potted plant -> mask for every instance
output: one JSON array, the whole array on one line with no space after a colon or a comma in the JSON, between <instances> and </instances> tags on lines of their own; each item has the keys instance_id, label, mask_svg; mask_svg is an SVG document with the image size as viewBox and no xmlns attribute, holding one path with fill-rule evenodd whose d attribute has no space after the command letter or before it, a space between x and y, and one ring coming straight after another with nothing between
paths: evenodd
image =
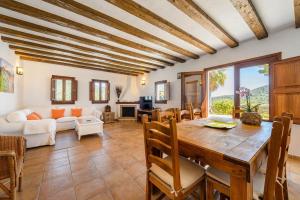
<instances>
[{"instance_id":1,"label":"potted plant","mask_svg":"<svg viewBox=\"0 0 300 200\"><path fill-rule=\"evenodd\" d=\"M118 100L119 103L119 99L122 92L122 86L116 86L115 89Z\"/></svg>"},{"instance_id":2,"label":"potted plant","mask_svg":"<svg viewBox=\"0 0 300 200\"><path fill-rule=\"evenodd\" d=\"M256 125L260 125L262 121L262 116L258 113L258 109L260 104L257 104L253 106L251 104L251 93L250 89L243 87L241 87L239 91L237 91L241 98L245 98L246 101L246 105L241 108L244 110L244 111L241 116L240 120L245 124Z\"/></svg>"}]
</instances>

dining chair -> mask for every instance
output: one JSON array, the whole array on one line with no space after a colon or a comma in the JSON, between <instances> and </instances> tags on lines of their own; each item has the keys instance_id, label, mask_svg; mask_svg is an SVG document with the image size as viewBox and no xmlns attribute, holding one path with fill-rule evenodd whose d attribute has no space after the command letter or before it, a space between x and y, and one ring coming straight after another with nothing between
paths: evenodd
<instances>
[{"instance_id":1,"label":"dining chair","mask_svg":"<svg viewBox=\"0 0 300 200\"><path fill-rule=\"evenodd\" d=\"M164 195L171 199L178 200L183 199L200 188L200 199L205 199L205 172L203 168L197 164L183 157L179 156L176 121L174 118L169 120L169 127L157 121L147 122L147 118L143 116L144 137L147 172L146 185L146 199L151 200L152 190L154 186L160 190ZM162 152L162 154L157 154L157 151Z\"/></svg>"},{"instance_id":2,"label":"dining chair","mask_svg":"<svg viewBox=\"0 0 300 200\"><path fill-rule=\"evenodd\" d=\"M174 118L174 119L176 118L176 114L173 110L171 111L157 111L157 121L163 123L168 123L169 119Z\"/></svg>"},{"instance_id":3,"label":"dining chair","mask_svg":"<svg viewBox=\"0 0 300 200\"><path fill-rule=\"evenodd\" d=\"M180 111L180 116L181 120L193 120L194 118L193 105L190 103L186 103L185 105L185 109Z\"/></svg>"},{"instance_id":4,"label":"dining chair","mask_svg":"<svg viewBox=\"0 0 300 200\"><path fill-rule=\"evenodd\" d=\"M177 122L180 122L181 121L180 110L179 108L169 108L164 111L173 112L174 114L174 116Z\"/></svg>"},{"instance_id":5,"label":"dining chair","mask_svg":"<svg viewBox=\"0 0 300 200\"><path fill-rule=\"evenodd\" d=\"M281 117L276 117L275 116L274 121L280 121L282 122L284 126L284 130L281 145L281 151L279 163L279 167L278 178L282 186L282 190L278 195L282 196L283 194L283 200L289 200L288 195L287 174L287 165L286 167L288 156L288 152L291 138L291 134L293 123L293 114L285 112L283 113L282 113ZM266 174L267 164L265 161L260 168L260 170L259 168L260 173Z\"/></svg>"},{"instance_id":6,"label":"dining chair","mask_svg":"<svg viewBox=\"0 0 300 200\"><path fill-rule=\"evenodd\" d=\"M253 199L257 200L261 199L266 200L275 200L275 192L277 200L277 192L283 187L279 181L279 168L281 167L279 162L281 150L281 144L283 132L284 127L282 122L278 121L274 121L273 124L270 142L269 143L269 153L267 163L267 169L266 174L258 173L254 176L253 183ZM223 195L227 196L228 200L230 197L230 176L229 174L212 167L208 167L206 172L207 178L207 200L211 200L214 199L214 192L217 191Z\"/></svg>"},{"instance_id":7,"label":"dining chair","mask_svg":"<svg viewBox=\"0 0 300 200\"><path fill-rule=\"evenodd\" d=\"M7 196L2 199L6 199L15 200L16 198L16 189L18 185L18 191L22 191L22 184L23 168L25 149L25 141L24 137L20 136L0 136L0 187L3 191L5 196Z\"/></svg>"}]
</instances>

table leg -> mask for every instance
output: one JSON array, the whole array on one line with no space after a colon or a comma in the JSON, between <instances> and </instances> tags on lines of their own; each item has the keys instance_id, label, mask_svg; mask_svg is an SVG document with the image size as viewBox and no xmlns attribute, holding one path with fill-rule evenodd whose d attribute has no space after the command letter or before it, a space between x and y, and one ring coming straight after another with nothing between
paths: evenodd
<instances>
[{"instance_id":1,"label":"table leg","mask_svg":"<svg viewBox=\"0 0 300 200\"><path fill-rule=\"evenodd\" d=\"M231 188L230 189L230 199L233 200L252 200L253 198L253 187L252 178L249 183L246 178L246 173L245 176L241 176L239 173L239 175L231 174L230 181Z\"/></svg>"}]
</instances>

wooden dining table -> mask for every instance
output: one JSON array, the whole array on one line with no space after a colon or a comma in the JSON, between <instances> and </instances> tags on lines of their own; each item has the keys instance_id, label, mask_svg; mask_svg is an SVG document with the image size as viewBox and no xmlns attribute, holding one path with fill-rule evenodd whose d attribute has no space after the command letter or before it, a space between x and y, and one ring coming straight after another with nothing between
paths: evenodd
<instances>
[{"instance_id":1,"label":"wooden dining table","mask_svg":"<svg viewBox=\"0 0 300 200\"><path fill-rule=\"evenodd\" d=\"M237 121L238 125L234 128L230 129L219 129L207 127L205 125L207 121L206 119L200 119L198 120L184 121L177 124L177 129L180 153L186 156L198 159L211 166L230 174L230 200L252 200L253 192L253 178L261 165L266 158L268 149L268 143L271 135L272 123L268 122L262 122L261 126L246 125L241 123L240 121Z\"/></svg>"}]
</instances>

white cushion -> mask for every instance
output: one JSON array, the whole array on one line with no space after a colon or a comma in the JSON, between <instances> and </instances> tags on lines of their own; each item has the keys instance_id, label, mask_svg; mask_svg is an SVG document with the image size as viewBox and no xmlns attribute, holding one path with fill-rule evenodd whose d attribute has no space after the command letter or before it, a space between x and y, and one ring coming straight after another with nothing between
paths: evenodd
<instances>
[{"instance_id":1,"label":"white cushion","mask_svg":"<svg viewBox=\"0 0 300 200\"><path fill-rule=\"evenodd\" d=\"M76 117L64 117L56 119L56 122L60 123L67 122L72 122L76 120L78 118Z\"/></svg>"},{"instance_id":2,"label":"white cushion","mask_svg":"<svg viewBox=\"0 0 300 200\"><path fill-rule=\"evenodd\" d=\"M19 110L22 112L27 116L31 114L32 112L32 110L28 109Z\"/></svg>"},{"instance_id":3,"label":"white cushion","mask_svg":"<svg viewBox=\"0 0 300 200\"><path fill-rule=\"evenodd\" d=\"M197 164L182 157L180 157L180 171L181 185L183 189L187 188L193 184L201 178L205 173L204 169L200 166ZM152 166L150 169L151 172L158 177L172 188L174 188L173 185L173 177L168 173L164 170L155 164L152 164ZM171 163L172 161L171 157L167 156L169 157L164 158L167 162Z\"/></svg>"},{"instance_id":4,"label":"white cushion","mask_svg":"<svg viewBox=\"0 0 300 200\"><path fill-rule=\"evenodd\" d=\"M258 172L254 177L253 180L253 199L258 200L259 200L259 197L262 197L264 192L265 175L261 173ZM209 167L206 172L207 176L208 176L230 187L230 175L227 173L212 167Z\"/></svg>"},{"instance_id":5,"label":"white cushion","mask_svg":"<svg viewBox=\"0 0 300 200\"><path fill-rule=\"evenodd\" d=\"M11 113L6 117L8 118L6 118L8 122L22 122L27 121L27 118L24 112L20 111L16 111L16 112Z\"/></svg>"}]
</instances>

